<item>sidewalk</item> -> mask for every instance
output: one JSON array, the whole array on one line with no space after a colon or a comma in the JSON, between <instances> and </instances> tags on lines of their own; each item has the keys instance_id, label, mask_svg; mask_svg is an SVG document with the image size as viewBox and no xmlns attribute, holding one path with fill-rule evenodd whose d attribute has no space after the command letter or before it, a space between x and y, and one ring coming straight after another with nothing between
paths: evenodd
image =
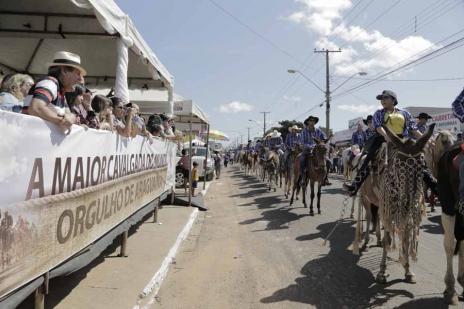
<instances>
[{"instance_id":1,"label":"sidewalk","mask_svg":"<svg viewBox=\"0 0 464 309\"><path fill-rule=\"evenodd\" d=\"M158 221L153 223L153 215L149 216L131 229L127 244L127 251L128 257L118 257L120 243L118 239L99 257L86 267L68 276L56 278L50 281L50 293L45 298L45 308L73 308L148 308L153 304L155 296L171 265L175 263L175 256L182 242L188 235L193 224L198 216L204 216L197 208L168 205L164 205L158 212ZM33 298L29 297L19 308L33 308ZM204 195L211 183L207 183L207 189L200 192Z\"/></svg>"}]
</instances>

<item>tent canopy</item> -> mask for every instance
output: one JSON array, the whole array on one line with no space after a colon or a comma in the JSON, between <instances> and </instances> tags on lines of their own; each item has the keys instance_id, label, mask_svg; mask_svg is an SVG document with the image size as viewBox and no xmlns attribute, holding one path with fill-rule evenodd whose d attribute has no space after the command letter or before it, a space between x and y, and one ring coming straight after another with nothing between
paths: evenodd
<instances>
[{"instance_id":1,"label":"tent canopy","mask_svg":"<svg viewBox=\"0 0 464 309\"><path fill-rule=\"evenodd\" d=\"M64 50L80 54L82 63L87 72L86 83L93 88L103 87L108 88L114 86L116 76L115 69L118 65L117 38L120 38L129 49L129 57L128 82L129 88L158 88L173 87L173 78L140 35L127 15L111 0L50 0L44 1L28 0L0 1L0 46L0 66L7 70L27 73L33 75L44 75L47 71L47 63L51 62L53 55L56 51Z\"/></svg>"}]
</instances>

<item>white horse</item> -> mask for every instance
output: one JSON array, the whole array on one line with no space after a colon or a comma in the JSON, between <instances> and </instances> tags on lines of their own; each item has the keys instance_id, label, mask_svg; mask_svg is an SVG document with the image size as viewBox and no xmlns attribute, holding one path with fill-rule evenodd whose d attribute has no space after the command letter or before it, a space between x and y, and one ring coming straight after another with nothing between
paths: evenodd
<instances>
[{"instance_id":1,"label":"white horse","mask_svg":"<svg viewBox=\"0 0 464 309\"><path fill-rule=\"evenodd\" d=\"M350 160L352 156L353 153L355 156L360 153L360 149L359 145L355 144L342 150L343 173L346 182L351 180L352 161L351 163Z\"/></svg>"}]
</instances>

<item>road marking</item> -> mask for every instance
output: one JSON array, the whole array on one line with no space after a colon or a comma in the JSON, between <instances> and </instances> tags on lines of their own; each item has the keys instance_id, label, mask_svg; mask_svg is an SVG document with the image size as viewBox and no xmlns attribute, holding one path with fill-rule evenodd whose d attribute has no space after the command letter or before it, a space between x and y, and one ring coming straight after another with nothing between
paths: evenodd
<instances>
[{"instance_id":1,"label":"road marking","mask_svg":"<svg viewBox=\"0 0 464 309\"><path fill-rule=\"evenodd\" d=\"M185 239L188 235L198 214L198 208L194 208L187 223L179 234L175 243L169 251L168 255L164 259L161 266L140 294L136 304L132 309L147 309L155 302L155 298L160 288L162 283L166 277L169 270L170 266L175 261L175 257L178 250L181 244ZM150 294L153 294L153 296L148 303L144 306L140 308L140 304L143 299Z\"/></svg>"}]
</instances>

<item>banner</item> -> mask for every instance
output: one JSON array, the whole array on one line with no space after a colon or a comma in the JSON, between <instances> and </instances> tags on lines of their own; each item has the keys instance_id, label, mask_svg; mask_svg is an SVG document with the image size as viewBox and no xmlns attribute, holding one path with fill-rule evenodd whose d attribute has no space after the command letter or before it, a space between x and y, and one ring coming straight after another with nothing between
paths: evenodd
<instances>
[{"instance_id":1,"label":"banner","mask_svg":"<svg viewBox=\"0 0 464 309\"><path fill-rule=\"evenodd\" d=\"M0 297L4 296L20 286L50 270L98 239L132 214L174 186L176 145L168 141L156 140L151 143L144 137L124 138L115 133L73 126L71 131L67 136L56 126L36 117L0 111L0 128L2 135L0 142Z\"/></svg>"}]
</instances>

